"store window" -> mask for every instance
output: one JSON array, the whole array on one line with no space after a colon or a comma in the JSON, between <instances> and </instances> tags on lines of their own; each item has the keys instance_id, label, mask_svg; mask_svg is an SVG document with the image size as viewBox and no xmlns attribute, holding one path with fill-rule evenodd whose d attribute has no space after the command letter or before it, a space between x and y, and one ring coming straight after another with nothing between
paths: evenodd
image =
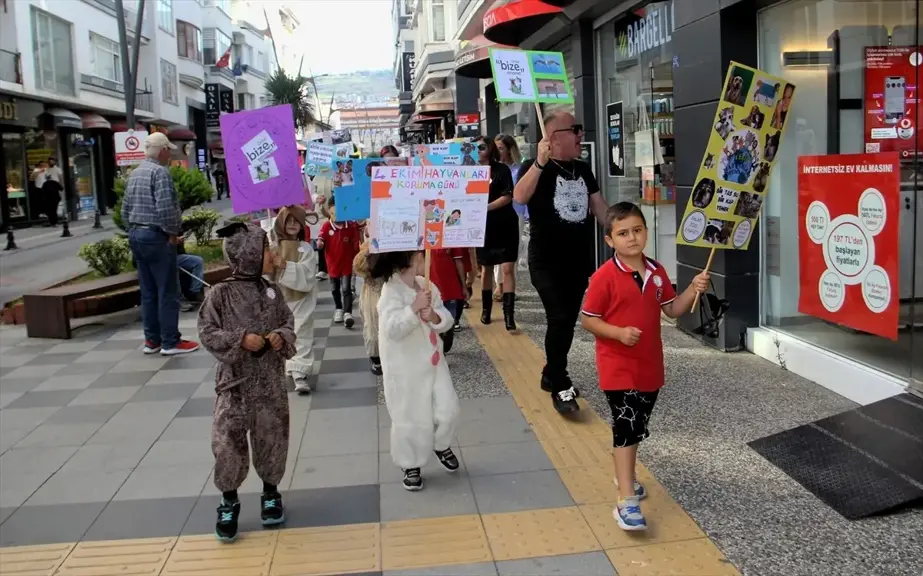
<instances>
[{"instance_id":1,"label":"store window","mask_svg":"<svg viewBox=\"0 0 923 576\"><path fill-rule=\"evenodd\" d=\"M71 24L61 19L33 7L31 13L32 42L34 55L36 87L42 90L73 96L75 92L75 79L72 53Z\"/></svg>"},{"instance_id":2,"label":"store window","mask_svg":"<svg viewBox=\"0 0 923 576\"><path fill-rule=\"evenodd\" d=\"M89 33L92 69L95 76L118 83L122 82L121 58L118 44L100 35L91 32Z\"/></svg>"},{"instance_id":3,"label":"store window","mask_svg":"<svg viewBox=\"0 0 923 576\"><path fill-rule=\"evenodd\" d=\"M610 204L623 201L638 203L645 215L650 230L646 253L661 263L675 282L676 276L676 209L675 202L673 118L673 83L672 72L674 57L672 35L674 28L673 1L653 2L633 11L598 29L596 36L599 72L599 153L606 168L598 176L604 196Z\"/></svg>"},{"instance_id":4,"label":"store window","mask_svg":"<svg viewBox=\"0 0 923 576\"><path fill-rule=\"evenodd\" d=\"M764 202L762 221L762 272L761 317L764 324L824 349L908 381L911 386L923 388L923 334L918 330L923 321L923 220L918 107L921 62L918 0L791 0L759 13L760 68L797 86L785 120L788 124ZM881 172L868 183L868 176L840 174L843 168L858 165ZM873 198L876 205L872 210L863 198Z\"/></svg>"},{"instance_id":5,"label":"store window","mask_svg":"<svg viewBox=\"0 0 923 576\"><path fill-rule=\"evenodd\" d=\"M190 59L200 63L203 61L202 46L202 36L199 28L181 20L176 20L176 27L178 54L179 57Z\"/></svg>"},{"instance_id":6,"label":"store window","mask_svg":"<svg viewBox=\"0 0 923 576\"><path fill-rule=\"evenodd\" d=\"M3 157L3 169L5 173L6 193L8 199L10 212L9 216L11 220L19 220L28 218L29 210L29 181L25 163L24 139L21 133L5 133L0 133L2 137Z\"/></svg>"}]
</instances>

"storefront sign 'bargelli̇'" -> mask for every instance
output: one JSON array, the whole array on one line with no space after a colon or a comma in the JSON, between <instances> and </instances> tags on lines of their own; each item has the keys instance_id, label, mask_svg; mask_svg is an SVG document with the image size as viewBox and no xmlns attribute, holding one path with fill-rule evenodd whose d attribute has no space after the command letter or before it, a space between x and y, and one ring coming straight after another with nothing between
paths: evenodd
<instances>
[{"instance_id":1,"label":"storefront sign 'bargelli\u0307'","mask_svg":"<svg viewBox=\"0 0 923 576\"><path fill-rule=\"evenodd\" d=\"M675 24L673 2L652 3L633 12L637 19L627 24L621 23L617 24L616 34L619 53L622 58L634 58L648 51L668 44L672 39L672 33L675 29Z\"/></svg>"}]
</instances>

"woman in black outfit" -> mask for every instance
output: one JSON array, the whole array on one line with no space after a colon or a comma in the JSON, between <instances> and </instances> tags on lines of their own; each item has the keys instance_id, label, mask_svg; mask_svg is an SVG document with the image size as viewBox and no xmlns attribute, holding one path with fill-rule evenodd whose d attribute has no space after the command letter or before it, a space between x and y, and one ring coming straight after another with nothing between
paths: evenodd
<instances>
[{"instance_id":1,"label":"woman in black outfit","mask_svg":"<svg viewBox=\"0 0 923 576\"><path fill-rule=\"evenodd\" d=\"M482 309L481 322L488 325L491 321L492 296L494 276L494 266L501 266L502 286L503 286L502 303L505 326L508 331L516 330L514 315L514 282L515 266L518 256L519 235L518 230L518 218L512 204L513 179L509 168L500 162L499 152L493 139L481 136L474 140L478 148L479 164L491 166L485 240L484 247L476 249L478 265L482 267Z\"/></svg>"}]
</instances>

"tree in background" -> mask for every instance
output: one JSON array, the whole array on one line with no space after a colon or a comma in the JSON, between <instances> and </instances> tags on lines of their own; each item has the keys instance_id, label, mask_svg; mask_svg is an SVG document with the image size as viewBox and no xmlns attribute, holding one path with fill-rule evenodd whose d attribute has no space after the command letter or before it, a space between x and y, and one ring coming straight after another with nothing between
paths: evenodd
<instances>
[{"instance_id":1,"label":"tree in background","mask_svg":"<svg viewBox=\"0 0 923 576\"><path fill-rule=\"evenodd\" d=\"M265 81L265 88L269 95L269 101L271 105L281 105L288 104L292 106L296 129L303 130L315 123L315 111L313 102L314 98L311 85L311 78L300 75L289 75L283 69L279 68Z\"/></svg>"}]
</instances>

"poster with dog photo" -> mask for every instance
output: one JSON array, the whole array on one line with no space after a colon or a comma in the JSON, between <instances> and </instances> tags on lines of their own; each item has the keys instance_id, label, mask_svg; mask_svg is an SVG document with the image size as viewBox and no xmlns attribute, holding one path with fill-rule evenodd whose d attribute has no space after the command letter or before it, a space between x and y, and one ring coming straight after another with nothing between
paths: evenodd
<instances>
[{"instance_id":1,"label":"poster with dog photo","mask_svg":"<svg viewBox=\"0 0 923 576\"><path fill-rule=\"evenodd\" d=\"M736 62L730 62L721 92L714 120L709 131L708 142L677 236L677 244L724 249L747 249L769 187L769 181L786 129L786 119L793 103L795 86L783 79Z\"/></svg>"}]
</instances>

